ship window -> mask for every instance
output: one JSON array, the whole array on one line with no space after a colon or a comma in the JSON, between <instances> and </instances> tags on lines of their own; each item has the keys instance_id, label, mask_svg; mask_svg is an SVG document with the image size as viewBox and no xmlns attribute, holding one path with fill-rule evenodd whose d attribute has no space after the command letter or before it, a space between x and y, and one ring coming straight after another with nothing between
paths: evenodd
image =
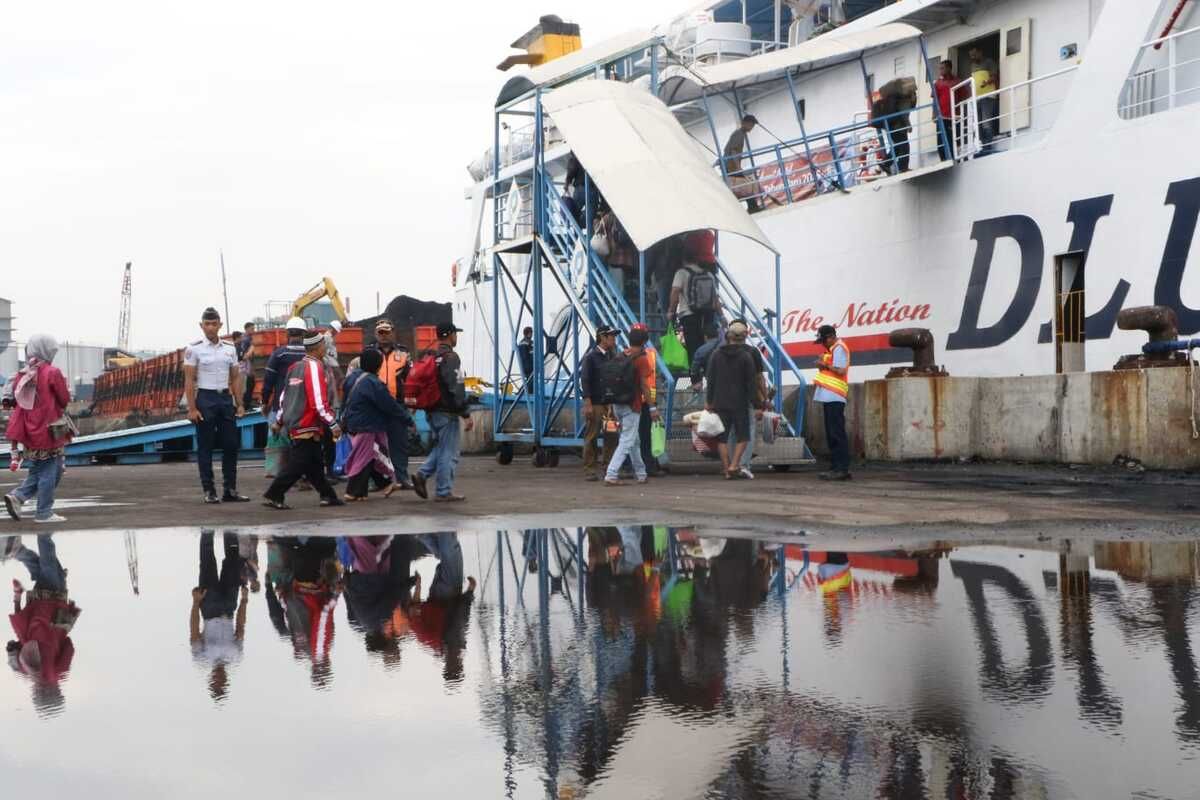
<instances>
[{"instance_id":1,"label":"ship window","mask_svg":"<svg viewBox=\"0 0 1200 800\"><path fill-rule=\"evenodd\" d=\"M1008 30L1006 34L1006 56L1011 56L1021 53L1022 29L1018 27Z\"/></svg>"},{"instance_id":2,"label":"ship window","mask_svg":"<svg viewBox=\"0 0 1200 800\"><path fill-rule=\"evenodd\" d=\"M906 60L904 56L894 57L894 76L905 76Z\"/></svg>"}]
</instances>

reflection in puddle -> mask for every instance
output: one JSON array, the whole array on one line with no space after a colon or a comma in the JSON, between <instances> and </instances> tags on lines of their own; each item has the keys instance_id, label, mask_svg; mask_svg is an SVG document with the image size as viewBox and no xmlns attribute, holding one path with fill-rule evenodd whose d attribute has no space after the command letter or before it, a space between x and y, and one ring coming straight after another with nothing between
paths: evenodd
<instances>
[{"instance_id":1,"label":"reflection in puddle","mask_svg":"<svg viewBox=\"0 0 1200 800\"><path fill-rule=\"evenodd\" d=\"M344 796L403 784L412 797L466 791L484 797L1032 797L1189 796L1200 771L1200 675L1196 666L1198 547L1197 542L1065 544L1049 549L953 544L918 551L828 552L794 539L744 538L701 529L634 526L497 532L433 532L417 536L267 536L252 530L149 535L91 533L0 538L1 572L25 590L14 598L8 675L0 684L10 735L0 756L6 786L45 796L199 797L224 792L230 774L205 766L247 754L274 768L239 773L239 795Z\"/></svg>"}]
</instances>

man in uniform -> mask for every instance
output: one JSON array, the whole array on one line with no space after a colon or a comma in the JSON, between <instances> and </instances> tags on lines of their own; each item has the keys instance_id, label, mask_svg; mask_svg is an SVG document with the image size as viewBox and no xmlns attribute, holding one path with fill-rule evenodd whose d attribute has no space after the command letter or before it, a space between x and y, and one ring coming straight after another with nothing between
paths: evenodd
<instances>
[{"instance_id":1,"label":"man in uniform","mask_svg":"<svg viewBox=\"0 0 1200 800\"><path fill-rule=\"evenodd\" d=\"M849 480L851 476L849 472L850 456L845 421L845 412L848 394L850 359L849 347L837 336L836 328L829 324L820 326L816 341L827 350L819 358L817 375L814 381L815 385L814 401L822 406L825 431L832 462L830 471L819 476L823 480Z\"/></svg>"},{"instance_id":2,"label":"man in uniform","mask_svg":"<svg viewBox=\"0 0 1200 800\"><path fill-rule=\"evenodd\" d=\"M220 340L219 333L222 323L217 311L210 306L202 314L200 326L205 336L186 347L184 357L185 395L188 410L187 417L195 424L198 446L197 459L205 503L232 502L247 502L249 498L237 493L237 468L239 437L235 419L244 415L241 374L234 345ZM218 437L223 454L222 461L223 495L219 498L215 490L212 462L213 437Z\"/></svg>"},{"instance_id":3,"label":"man in uniform","mask_svg":"<svg viewBox=\"0 0 1200 800\"><path fill-rule=\"evenodd\" d=\"M385 317L376 321L375 332L376 343L373 347L383 353L383 364L378 374L380 379L399 402L404 404L404 383L410 368L410 355L408 349L396 344L394 325ZM403 420L394 420L392 426L387 433L389 453L395 471L396 481L402 489L412 489L412 484L409 476L408 429Z\"/></svg>"}]
</instances>

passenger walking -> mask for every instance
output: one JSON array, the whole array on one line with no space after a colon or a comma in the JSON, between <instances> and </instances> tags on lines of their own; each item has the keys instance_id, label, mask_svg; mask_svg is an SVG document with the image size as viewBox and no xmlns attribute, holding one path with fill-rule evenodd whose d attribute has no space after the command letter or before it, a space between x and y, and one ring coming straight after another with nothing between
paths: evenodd
<instances>
[{"instance_id":1,"label":"passenger walking","mask_svg":"<svg viewBox=\"0 0 1200 800\"><path fill-rule=\"evenodd\" d=\"M55 492L65 470L65 446L69 443L71 426L65 424L64 414L70 399L65 379L61 371L52 363L58 349L55 338L40 333L31 337L25 348L26 365L11 377L8 385L12 387L14 407L7 426L6 437L14 450L13 457L17 457L16 449L21 448L20 460L28 463L28 475L18 487L3 498L10 518L20 521L22 517L22 505L31 498L37 497L35 523L52 523L66 521L53 511Z\"/></svg>"},{"instance_id":2,"label":"passenger walking","mask_svg":"<svg viewBox=\"0 0 1200 800\"><path fill-rule=\"evenodd\" d=\"M657 477L664 474L657 458L653 455L652 438L652 425L656 418L652 417L649 404L643 404L639 416L639 446L643 461L647 469L647 474L652 477ZM658 353L654 348L647 346L645 350L645 358L646 364L644 368L648 374L648 380L653 390L656 386ZM647 326L642 323L635 323L630 330L643 330L649 335Z\"/></svg>"},{"instance_id":3,"label":"passenger walking","mask_svg":"<svg viewBox=\"0 0 1200 800\"><path fill-rule=\"evenodd\" d=\"M584 424L582 457L585 479L589 481L598 481L596 438L603 438L601 458L599 462L602 468L611 460L616 444L616 437L606 431L606 421L611 410L605 400L601 376L604 364L613 358L616 347L616 330L602 324L596 331L596 343L585 355L580 366L580 387L584 402L583 406Z\"/></svg>"},{"instance_id":4,"label":"passenger walking","mask_svg":"<svg viewBox=\"0 0 1200 800\"><path fill-rule=\"evenodd\" d=\"M306 356L303 341L307 333L306 324L300 317L293 317L286 322L287 343L275 349L269 357L265 368L261 394L264 417L270 422L278 410L280 396L282 392L284 378L291 367ZM273 478L280 474L290 444L286 432L269 425L264 458L264 477Z\"/></svg>"},{"instance_id":5,"label":"passenger walking","mask_svg":"<svg viewBox=\"0 0 1200 800\"><path fill-rule=\"evenodd\" d=\"M281 511L290 508L284 502L285 493L304 476L321 497L320 506L324 507L345 505L326 479L322 443L326 428L330 429L334 440L340 438L341 432L330 407L323 363L325 339L319 331L304 339L306 354L303 360L293 365L286 376L279 415L273 425L277 430L287 430L291 442L284 467L264 494L264 505Z\"/></svg>"},{"instance_id":6,"label":"passenger walking","mask_svg":"<svg viewBox=\"0 0 1200 800\"><path fill-rule=\"evenodd\" d=\"M257 327L252 321L244 324L243 334L236 349L240 370L243 376L243 407L249 409L254 407L254 392L256 381L253 364L253 359L255 352L253 337Z\"/></svg>"},{"instance_id":7,"label":"passenger walking","mask_svg":"<svg viewBox=\"0 0 1200 800\"><path fill-rule=\"evenodd\" d=\"M970 47L969 54L971 74L977 98L977 113L980 144L990 153L990 144L997 134L999 119L999 96L993 93L998 92L998 69L995 61L984 56L982 51L978 46ZM991 96L982 97L986 94Z\"/></svg>"},{"instance_id":8,"label":"passenger walking","mask_svg":"<svg viewBox=\"0 0 1200 800\"><path fill-rule=\"evenodd\" d=\"M605 364L601 373L604 383L605 398L612 404L612 414L617 418L620 428L619 442L608 465L605 481L606 486L626 485L619 477L621 467L627 457L631 460L638 484L648 481L647 470L639 444L639 422L644 407L652 420L658 420L659 416L656 406L654 374L646 349L649 336L645 325L633 325L627 336L630 346L623 353Z\"/></svg>"},{"instance_id":9,"label":"passenger walking","mask_svg":"<svg viewBox=\"0 0 1200 800\"><path fill-rule=\"evenodd\" d=\"M24 546L19 537L10 537L16 543L10 554L25 566L34 585L29 591L17 579L13 580L13 612L9 617L16 639L7 642L6 648L14 668L32 678L34 682L34 701L40 712L50 713L60 710L64 702L59 685L62 675L71 667L75 647L69 636L82 611L68 596L67 570L60 564L52 535L37 535L37 553Z\"/></svg>"},{"instance_id":10,"label":"passenger walking","mask_svg":"<svg viewBox=\"0 0 1200 800\"><path fill-rule=\"evenodd\" d=\"M821 405L827 443L831 457L831 470L818 476L825 480L849 480L851 476L849 470L850 458L848 437L846 432L845 415L849 384L850 352L846 343L837 336L836 328L831 325L821 325L816 341L824 347L826 352L819 359L818 374L814 380L815 386L814 401Z\"/></svg>"},{"instance_id":11,"label":"passenger walking","mask_svg":"<svg viewBox=\"0 0 1200 800\"><path fill-rule=\"evenodd\" d=\"M762 410L754 410L759 404L760 373L746 343L748 328L743 322L737 322L730 325L726 333L726 344L716 348L708 358L707 371L706 410L717 413L730 437L718 444L726 480L741 477L741 461L751 436L752 420L761 417Z\"/></svg>"},{"instance_id":12,"label":"passenger walking","mask_svg":"<svg viewBox=\"0 0 1200 800\"><path fill-rule=\"evenodd\" d=\"M683 332L685 346L690 361L705 341L704 331L713 324L721 310L716 272L715 253L715 232L711 230L700 230L688 234L685 241L685 260L682 267L675 273L671 286L668 315L671 320L677 320Z\"/></svg>"},{"instance_id":13,"label":"passenger walking","mask_svg":"<svg viewBox=\"0 0 1200 800\"><path fill-rule=\"evenodd\" d=\"M742 119L738 127L730 134L723 151L726 176L735 195L740 199L745 199L748 209L752 214L762 207L758 197L757 182L753 175L742 174L742 158L748 142L748 135L758 123L754 115L746 114Z\"/></svg>"},{"instance_id":14,"label":"passenger walking","mask_svg":"<svg viewBox=\"0 0 1200 800\"><path fill-rule=\"evenodd\" d=\"M959 134L960 122L954 119L957 104L963 100L966 93L962 88L956 93L954 87L962 81L954 72L952 61L942 60L939 66L939 76L934 85L942 125L938 132L939 154L944 161L954 157L954 142Z\"/></svg>"},{"instance_id":15,"label":"passenger walking","mask_svg":"<svg viewBox=\"0 0 1200 800\"><path fill-rule=\"evenodd\" d=\"M517 346L521 372L524 380L528 381L533 376L534 354L533 328L528 326L523 329L522 337Z\"/></svg>"},{"instance_id":16,"label":"passenger walking","mask_svg":"<svg viewBox=\"0 0 1200 800\"><path fill-rule=\"evenodd\" d=\"M342 332L342 323L335 319L324 333L325 341L325 353L323 361L330 400L336 418L340 418L343 405L343 386L344 376L337 351L335 337ZM323 450L327 480L332 484L338 484L341 479L335 471L336 455L336 445L327 429L323 438Z\"/></svg>"},{"instance_id":17,"label":"passenger walking","mask_svg":"<svg viewBox=\"0 0 1200 800\"><path fill-rule=\"evenodd\" d=\"M408 349L397 344L393 324L388 318L380 318L375 325L375 344L369 349L377 349L384 358L378 377L400 403L404 403L404 386L411 367L411 359ZM412 484L409 479L409 428L413 423L410 415L406 421L394 418L387 432L389 456L395 469L395 479L403 489L412 489Z\"/></svg>"},{"instance_id":18,"label":"passenger walking","mask_svg":"<svg viewBox=\"0 0 1200 800\"><path fill-rule=\"evenodd\" d=\"M197 443L197 461L205 503L232 502L248 502L249 498L237 492L237 466L240 443L236 420L244 415L241 376L237 354L233 345L218 338L222 323L218 312L210 306L201 314L200 326L205 336L187 346L184 353L185 399L188 409L187 418L195 424ZM223 496L216 495L212 463L214 439L218 440L222 453Z\"/></svg>"},{"instance_id":19,"label":"passenger walking","mask_svg":"<svg viewBox=\"0 0 1200 800\"><path fill-rule=\"evenodd\" d=\"M230 532L223 533L223 557L218 571L214 530L203 530L200 537L199 550L199 575L197 585L191 592L192 602L189 617L189 639L194 661L210 667L209 690L214 701L219 701L226 695L228 687L228 668L240 662L243 651L248 599L248 590L242 580L245 562L242 556L237 535Z\"/></svg>"},{"instance_id":20,"label":"passenger walking","mask_svg":"<svg viewBox=\"0 0 1200 800\"><path fill-rule=\"evenodd\" d=\"M606 208L603 212L597 227L598 231L603 234L608 246L609 253L604 259L617 292L623 296L627 303L635 312L640 306L639 291L645 289L639 285L638 251L632 240L612 209Z\"/></svg>"},{"instance_id":21,"label":"passenger walking","mask_svg":"<svg viewBox=\"0 0 1200 800\"><path fill-rule=\"evenodd\" d=\"M348 502L367 500L370 479L373 473L381 474L390 481L384 496L390 496L399 486L394 481L395 471L388 452L388 431L398 418L405 427L412 424L408 409L396 400L378 376L383 363L383 354L378 350L365 350L360 359L360 367L346 378L344 394L347 402L341 421L351 438L351 450L345 466L348 483L344 499Z\"/></svg>"},{"instance_id":22,"label":"passenger walking","mask_svg":"<svg viewBox=\"0 0 1200 800\"><path fill-rule=\"evenodd\" d=\"M455 473L460 454L461 430L473 430L473 421L469 414L460 358L454 350L457 343L457 333L462 331L452 323L443 323L437 326L438 346L432 356L437 366L437 381L440 397L433 410L427 414L434 442L431 451L417 473L412 476L414 490L423 499L428 497L427 480L436 475L435 501L449 502L466 500L463 495L453 493Z\"/></svg>"}]
</instances>

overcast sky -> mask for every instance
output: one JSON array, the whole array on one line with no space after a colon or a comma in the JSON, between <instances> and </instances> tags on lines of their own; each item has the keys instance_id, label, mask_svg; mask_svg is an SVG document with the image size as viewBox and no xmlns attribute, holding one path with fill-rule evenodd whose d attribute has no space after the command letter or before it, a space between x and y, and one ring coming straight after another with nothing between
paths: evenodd
<instances>
[{"instance_id":1,"label":"overcast sky","mask_svg":"<svg viewBox=\"0 0 1200 800\"><path fill-rule=\"evenodd\" d=\"M204 306L222 307L218 251L224 250L233 323L261 314L267 300L290 300L328 273L351 300L351 317L374 315L376 290L386 300L402 292L425 299L449 300L450 265L466 246L465 166L491 142L491 102L505 77L493 68L509 51L506 46L549 12L582 25L585 46L630 28L657 23L687 5L666 0L559 0L556 5L517 0L500 3L292 2L68 0L56 3L7 3L0 38L0 296L13 299L18 341L38 331L96 344L115 345L123 264L133 261L132 347L169 349L198 337L197 321Z\"/></svg>"}]
</instances>

